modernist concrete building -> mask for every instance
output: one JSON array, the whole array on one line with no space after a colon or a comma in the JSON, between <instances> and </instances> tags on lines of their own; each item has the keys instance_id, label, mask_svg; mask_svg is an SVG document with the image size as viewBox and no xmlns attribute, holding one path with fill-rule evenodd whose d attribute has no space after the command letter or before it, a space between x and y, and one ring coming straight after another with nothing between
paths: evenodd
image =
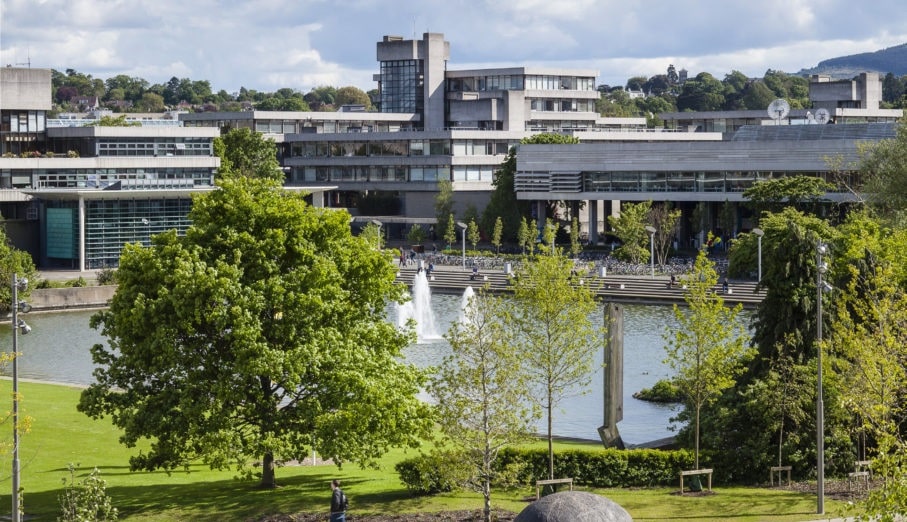
<instances>
[{"instance_id":1,"label":"modernist concrete building","mask_svg":"<svg viewBox=\"0 0 907 522\"><path fill-rule=\"evenodd\" d=\"M644 118L601 118L594 106L600 95L595 86L596 70L524 67L456 70L449 67L450 45L440 33L425 33L419 41L387 36L377 43L378 74L374 77L379 86L381 112L290 113L284 112L204 113L180 115L185 126L248 127L267 134L281 143L288 186L310 188L329 184L338 188L324 194L324 205L349 208L355 216L361 199L378 195L397 202L395 206L382 214L397 214L390 236L399 238L410 224L435 218L434 202L440 180L452 181L456 211L462 213L469 204L482 211L490 196L493 176L509 150L523 138L544 132L570 133L585 142L608 141L704 141L722 139L719 133L678 132L646 129Z\"/></svg>"},{"instance_id":2,"label":"modernist concrete building","mask_svg":"<svg viewBox=\"0 0 907 522\"><path fill-rule=\"evenodd\" d=\"M0 158L0 210L5 220L6 232L16 246L30 252L38 266L44 268L91 269L117 265L122 246L130 242L147 243L151 234L171 229L183 231L188 227L187 215L193 193L211 190L219 159L213 155L213 139L219 135L217 129L185 128L174 126L105 127L69 127L45 118L51 106L50 70L3 68L0 72L3 127L0 137L4 152Z\"/></svg>"},{"instance_id":3,"label":"modernist concrete building","mask_svg":"<svg viewBox=\"0 0 907 522\"><path fill-rule=\"evenodd\" d=\"M755 226L744 206L742 192L760 181L791 175L815 176L835 184L836 188L823 196L826 200L842 202L854 200L852 188L860 186L857 172L859 144L895 137L896 123L872 123L839 125L743 126L728 141L672 143L584 143L572 145L521 145L518 152L515 185L518 199L541 202L552 200L586 203L589 214L589 239L594 242L605 228L605 215L618 212L621 201L670 201L682 210L685 218L689 218L697 204L704 202L710 229L729 237ZM733 230L719 230L717 212L726 202L734 209L736 218ZM695 247L688 219L682 219L677 239L681 247ZM545 206L540 204L537 208L542 221Z\"/></svg>"}]
</instances>

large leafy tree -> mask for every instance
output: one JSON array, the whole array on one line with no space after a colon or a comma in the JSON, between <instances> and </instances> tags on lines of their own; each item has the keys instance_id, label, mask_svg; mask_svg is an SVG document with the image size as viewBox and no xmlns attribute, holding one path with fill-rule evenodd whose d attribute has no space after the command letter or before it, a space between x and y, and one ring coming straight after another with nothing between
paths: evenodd
<instances>
[{"instance_id":1,"label":"large leafy tree","mask_svg":"<svg viewBox=\"0 0 907 522\"><path fill-rule=\"evenodd\" d=\"M401 350L412 340L412 334L399 330L385 319L386 302L400 299L402 289L394 284L395 270L374 244L350 234L348 213L309 207L301 195L285 191L276 180L239 177L221 182L220 189L196 198L190 214L192 225L181 238L172 231L156 236L150 249L131 244L124 249L118 272L118 288L107 309L95 315L91 322L109 341L92 347L96 382L82 393L79 410L96 419L108 415L122 431L121 442L132 447L142 439L151 439L150 449L130 459L132 470L175 469L199 460L217 469L234 467L250 475L249 461L259 457L262 486L275 486L275 462L302 458L314 448L338 463L371 464L391 446L415 445L428 428L429 409L415 396L425 383L424 373L401 361Z\"/></svg>"},{"instance_id":2,"label":"large leafy tree","mask_svg":"<svg viewBox=\"0 0 907 522\"><path fill-rule=\"evenodd\" d=\"M699 250L692 272L685 280L688 290L684 297L687 307L682 308L674 304L674 312L678 325L665 333L667 358L665 362L676 371L673 381L684 396L687 409L692 413L694 425L695 468L699 468L700 440L700 415L703 407L719 398L722 392L735 384L735 377L741 372L746 351L745 346L746 339L744 325L738 318L743 305L739 304L732 308L726 307L723 298L714 291L718 276L713 264L707 257L705 250Z\"/></svg>"},{"instance_id":3,"label":"large leafy tree","mask_svg":"<svg viewBox=\"0 0 907 522\"><path fill-rule=\"evenodd\" d=\"M436 399L439 423L443 431L462 452L472 471L470 485L482 493L484 500L484 521L491 521L491 481L499 475L494 464L501 449L528 440L534 422L538 417L538 410L532 408L521 363L523 355L514 339L512 331L504 327L509 314L506 301L480 290L471 298L463 311L463 319L453 324L445 336L451 345L451 355L445 358L431 385L431 395Z\"/></svg>"},{"instance_id":4,"label":"large leafy tree","mask_svg":"<svg viewBox=\"0 0 907 522\"><path fill-rule=\"evenodd\" d=\"M522 354L530 384L534 392L533 398L543 410L547 420L547 433L549 457L549 478L553 478L553 453L552 420L559 403L567 397L586 392L594 369L593 361L601 346L602 332L592 324L591 316L598 307L591 288L578 284L576 276L571 275L572 261L555 252L555 255L541 255L524 262L514 283L515 310L512 324L519 330L519 344L525 348Z\"/></svg>"},{"instance_id":5,"label":"large leafy tree","mask_svg":"<svg viewBox=\"0 0 907 522\"><path fill-rule=\"evenodd\" d=\"M245 128L230 129L226 134L214 140L214 150L216 155L221 158L221 164L217 174L221 178L247 177L254 178L263 178L275 180L283 180L284 176L277 158L277 148L273 140L265 137L261 134Z\"/></svg>"},{"instance_id":6,"label":"large leafy tree","mask_svg":"<svg viewBox=\"0 0 907 522\"><path fill-rule=\"evenodd\" d=\"M820 178L811 176L786 176L758 182L744 191L743 195L757 214L767 211L778 212L785 208L793 207L803 212L819 215L824 194L833 189L834 185Z\"/></svg>"},{"instance_id":7,"label":"large leafy tree","mask_svg":"<svg viewBox=\"0 0 907 522\"><path fill-rule=\"evenodd\" d=\"M12 277L15 273L20 280L24 278L29 281L28 288L18 290L18 296L20 300L25 298L29 295L31 288L35 287L37 273L31 255L27 252L19 250L12 246L6 235L4 228L0 225L0 312L9 313L12 300Z\"/></svg>"},{"instance_id":8,"label":"large leafy tree","mask_svg":"<svg viewBox=\"0 0 907 522\"><path fill-rule=\"evenodd\" d=\"M869 200L882 215L899 223L904 223L907 207L907 124L902 120L897 129L896 137L892 139L881 140L864 146L861 150L860 174L866 182L862 192L867 194Z\"/></svg>"}]
</instances>

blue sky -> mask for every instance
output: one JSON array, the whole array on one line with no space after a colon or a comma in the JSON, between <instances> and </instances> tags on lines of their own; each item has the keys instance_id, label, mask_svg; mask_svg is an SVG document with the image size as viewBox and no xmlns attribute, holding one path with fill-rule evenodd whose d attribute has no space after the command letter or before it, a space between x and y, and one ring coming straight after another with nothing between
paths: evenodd
<instances>
[{"instance_id":1,"label":"blue sky","mask_svg":"<svg viewBox=\"0 0 907 522\"><path fill-rule=\"evenodd\" d=\"M662 74L671 63L694 74L705 71L720 79L734 69L760 78L768 68L794 73L828 58L880 49L907 42L907 4L902 0L878 0L858 6L851 0L651 0L647 2L598 0L13 0L0 0L0 59L3 65L30 61L32 67L77 70L103 79L119 74L141 77L152 83L164 83L172 77L209 80L215 90L237 91L241 86L265 92L287 87L306 92L319 85L353 85L368 90L376 87L371 76L377 72L375 45L385 35L420 36L424 31L443 33L451 46L450 69L524 65L572 67L599 70L598 84L623 85L628 77Z\"/></svg>"}]
</instances>

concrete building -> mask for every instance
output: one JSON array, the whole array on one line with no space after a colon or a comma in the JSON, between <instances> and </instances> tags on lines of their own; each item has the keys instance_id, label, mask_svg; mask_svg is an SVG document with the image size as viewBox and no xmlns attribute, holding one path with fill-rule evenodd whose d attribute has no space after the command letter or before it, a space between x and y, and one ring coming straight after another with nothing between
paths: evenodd
<instances>
[{"instance_id":1,"label":"concrete building","mask_svg":"<svg viewBox=\"0 0 907 522\"><path fill-rule=\"evenodd\" d=\"M187 216L193 193L211 190L219 160L213 153L213 140L220 134L216 129L184 128L169 124L132 127L75 127L75 119L52 122L45 117L51 106L51 75L49 70L2 68L0 72L2 119L0 167L0 207L8 236L17 247L29 251L40 268L91 269L117 265L122 247L131 242L148 243L150 235L171 229L182 232L189 226Z\"/></svg>"}]
</instances>

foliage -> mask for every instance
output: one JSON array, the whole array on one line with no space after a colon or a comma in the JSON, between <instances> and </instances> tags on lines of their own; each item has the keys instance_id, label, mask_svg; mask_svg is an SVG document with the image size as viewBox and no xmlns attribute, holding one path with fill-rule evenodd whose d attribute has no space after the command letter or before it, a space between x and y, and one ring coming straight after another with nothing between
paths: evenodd
<instances>
[{"instance_id":1,"label":"foliage","mask_svg":"<svg viewBox=\"0 0 907 522\"><path fill-rule=\"evenodd\" d=\"M453 214L451 213L446 221L446 225L444 229L444 234L443 238L448 244L448 248L455 243L457 239L456 230L456 224L455 219Z\"/></svg>"},{"instance_id":2,"label":"foliage","mask_svg":"<svg viewBox=\"0 0 907 522\"><path fill-rule=\"evenodd\" d=\"M334 102L337 107L345 105L363 105L367 111L371 109L371 101L368 95L358 87L352 86L347 86L337 89L336 92Z\"/></svg>"},{"instance_id":3,"label":"foliage","mask_svg":"<svg viewBox=\"0 0 907 522\"><path fill-rule=\"evenodd\" d=\"M834 184L827 182L823 179L811 176L786 176L757 182L742 193L758 216L765 212L778 212L785 208L794 208L804 213L817 215L821 212L823 195L834 188Z\"/></svg>"},{"instance_id":4,"label":"foliage","mask_svg":"<svg viewBox=\"0 0 907 522\"><path fill-rule=\"evenodd\" d=\"M570 226L570 252L572 256L576 256L581 252L582 248L580 244L580 229L578 220L575 216L571 221Z\"/></svg>"},{"instance_id":5,"label":"foliage","mask_svg":"<svg viewBox=\"0 0 907 522\"><path fill-rule=\"evenodd\" d=\"M121 254L117 289L109 308L94 315L90 324L108 338L108 344L92 347L96 382L84 391L78 409L93 418L109 415L122 432L121 442L131 447L144 437L152 440L149 450L129 459L132 469L177 469L197 459L215 469L234 467L249 476L250 456L261 457L261 485L274 487L274 462L302 458L313 447L339 465L348 461L371 466L390 446L415 446L429 426L428 406L415 398L424 381L424 373L400 361L400 351L413 340L412 332L403 332L385 320L386 302L402 299L402 288L394 284L395 272L389 260L362 239L351 236L348 213L309 207L300 195L287 191L275 180L239 177L221 182L221 189L196 198L189 216L193 224L182 238L172 231L154 236L151 249L129 244Z\"/></svg>"},{"instance_id":6,"label":"foliage","mask_svg":"<svg viewBox=\"0 0 907 522\"><path fill-rule=\"evenodd\" d=\"M384 246L383 229L374 223L369 222L361 229L360 236L367 244L374 245L380 250Z\"/></svg>"},{"instance_id":7,"label":"foliage","mask_svg":"<svg viewBox=\"0 0 907 522\"><path fill-rule=\"evenodd\" d=\"M64 476L63 481L64 488L59 497L61 511L61 515L57 518L58 522L68 522L113 521L118 519L118 509L113 507L112 502L106 490L106 481L101 478L99 468L94 468L89 475L77 484L75 475L79 465L70 463L67 467L70 474L69 481Z\"/></svg>"},{"instance_id":8,"label":"foliage","mask_svg":"<svg viewBox=\"0 0 907 522\"><path fill-rule=\"evenodd\" d=\"M482 493L484 501L484 520L489 522L491 511L491 486L497 475L493 466L501 449L528 440L532 425L538 417L538 410L532 408L524 374L521 370L522 352L515 340L514 331L504 326L510 313L503 299L481 290L470 298L463 310L463 319L453 324L445 336L451 347L451 354L444 359L430 386L431 396L435 399L439 425L444 433L461 453L461 462L470 469L468 486Z\"/></svg>"},{"instance_id":9,"label":"foliage","mask_svg":"<svg viewBox=\"0 0 907 522\"><path fill-rule=\"evenodd\" d=\"M650 388L645 388L633 394L633 397L639 400L658 403L675 403L683 401L683 395L679 387L671 379L660 379Z\"/></svg>"},{"instance_id":10,"label":"foliage","mask_svg":"<svg viewBox=\"0 0 907 522\"><path fill-rule=\"evenodd\" d=\"M434 205L436 218L436 224L437 230L445 232L449 230L454 224L453 199L453 185L451 181L444 179L438 180L438 193L435 197ZM451 240L444 237L450 244L457 239L455 237Z\"/></svg>"},{"instance_id":11,"label":"foliage","mask_svg":"<svg viewBox=\"0 0 907 522\"><path fill-rule=\"evenodd\" d=\"M414 223L411 227L407 234L407 238L411 245L421 245L424 241L426 237L426 233L422 226Z\"/></svg>"},{"instance_id":12,"label":"foliage","mask_svg":"<svg viewBox=\"0 0 907 522\"><path fill-rule=\"evenodd\" d=\"M707 258L704 250L700 250L691 273L685 280L688 290L684 297L688 311L674 304L674 312L678 325L665 332L667 358L665 362L676 371L673 381L681 391L685 399L687 409L694 411L695 433L695 467L699 467L700 431L700 418L702 407L715 401L724 390L734 385L736 376L742 371L742 363L745 356L745 330L738 317L743 305L739 303L733 308L725 307L723 299L713 289L717 282L718 276L711 261Z\"/></svg>"},{"instance_id":13,"label":"foliage","mask_svg":"<svg viewBox=\"0 0 907 522\"><path fill-rule=\"evenodd\" d=\"M895 138L882 140L864 146L860 149L861 157L859 168L861 177L866 181L862 191L867 195L870 202L884 217L895 222L904 222L907 206L907 120L902 119L898 125Z\"/></svg>"},{"instance_id":14,"label":"foliage","mask_svg":"<svg viewBox=\"0 0 907 522\"><path fill-rule=\"evenodd\" d=\"M535 235L529 226L525 217L521 217L518 233L518 244L522 252L526 254L527 248L531 253L535 238Z\"/></svg>"},{"instance_id":15,"label":"foliage","mask_svg":"<svg viewBox=\"0 0 907 522\"><path fill-rule=\"evenodd\" d=\"M592 324L590 317L598 307L592 291L588 286L579 285L576 276L571 275L572 262L559 254L526 259L513 283L515 306L511 324L518 330L518 341L524 349L523 356L527 378L533 392L533 399L544 411L547 418L547 432L549 451L549 478L553 478L552 421L556 406L566 397L586 393L594 368L593 364L603 333Z\"/></svg>"},{"instance_id":16,"label":"foliage","mask_svg":"<svg viewBox=\"0 0 907 522\"><path fill-rule=\"evenodd\" d=\"M399 476L402 484L412 493L418 495L431 495L444 492L454 491L463 487L473 471L467 464L466 456L462 451L434 450L432 452L415 457L403 460L395 464L395 469Z\"/></svg>"},{"instance_id":17,"label":"foliage","mask_svg":"<svg viewBox=\"0 0 907 522\"><path fill-rule=\"evenodd\" d=\"M671 202L664 202L650 206L648 220L656 230L654 237L654 248L658 265L664 265L668 258L675 235L677 224L680 218L681 213L680 209L672 208Z\"/></svg>"},{"instance_id":18,"label":"foliage","mask_svg":"<svg viewBox=\"0 0 907 522\"><path fill-rule=\"evenodd\" d=\"M482 215L481 223L483 230L492 230L496 219L500 217L503 223L503 237L505 241L519 242L518 231L521 217L527 216L529 212L529 202L517 200L515 188L516 158L518 151L518 147L511 147L501 166L494 174L492 183L493 189L490 199ZM544 133L521 139L521 144L571 144L580 143L577 137L560 134Z\"/></svg>"},{"instance_id":19,"label":"foliage","mask_svg":"<svg viewBox=\"0 0 907 522\"><path fill-rule=\"evenodd\" d=\"M472 246L474 250L475 249L481 238L479 231L479 227L474 219L470 219L467 224L467 229L466 236L469 242Z\"/></svg>"},{"instance_id":20,"label":"foliage","mask_svg":"<svg viewBox=\"0 0 907 522\"><path fill-rule=\"evenodd\" d=\"M636 203L623 203L619 216L608 216L608 221L614 235L620 239L622 243L614 252L614 257L636 264L648 262L650 257L649 234L645 229L649 218L650 201Z\"/></svg>"},{"instance_id":21,"label":"foliage","mask_svg":"<svg viewBox=\"0 0 907 522\"><path fill-rule=\"evenodd\" d=\"M37 272L31 257L29 253L15 248L8 239L4 230L0 226L0 313L9 313L12 300L12 290L11 286L13 274L16 274L19 280L28 279L28 284L26 288L20 289L17 293L19 300L25 300L30 295L31 289L35 288L37 281Z\"/></svg>"},{"instance_id":22,"label":"foliage","mask_svg":"<svg viewBox=\"0 0 907 522\"><path fill-rule=\"evenodd\" d=\"M127 121L125 114L115 117L106 115L93 122L85 124L86 127L134 127L141 126L141 123L137 121Z\"/></svg>"},{"instance_id":23,"label":"foliage","mask_svg":"<svg viewBox=\"0 0 907 522\"><path fill-rule=\"evenodd\" d=\"M491 242L495 249L496 253L500 253L500 248L502 244L503 226L503 222L500 216L498 216L495 221L494 227L492 235Z\"/></svg>"},{"instance_id":24,"label":"foliage","mask_svg":"<svg viewBox=\"0 0 907 522\"><path fill-rule=\"evenodd\" d=\"M239 177L260 178L283 181L284 175L277 159L277 148L275 142L262 134L246 128L234 128L214 140L214 152L221 160L221 164L218 170L218 179L227 179Z\"/></svg>"}]
</instances>

